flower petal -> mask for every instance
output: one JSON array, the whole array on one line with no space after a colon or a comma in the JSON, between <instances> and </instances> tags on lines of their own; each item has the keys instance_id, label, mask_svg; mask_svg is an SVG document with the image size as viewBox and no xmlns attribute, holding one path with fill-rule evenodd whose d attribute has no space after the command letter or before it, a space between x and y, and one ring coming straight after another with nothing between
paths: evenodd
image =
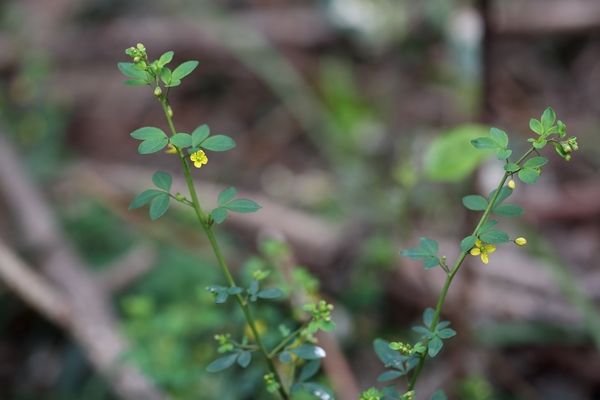
<instances>
[{"instance_id":1,"label":"flower petal","mask_svg":"<svg viewBox=\"0 0 600 400\"><path fill-rule=\"evenodd\" d=\"M482 253L481 255L481 259L484 264L488 264L489 262L489 258L487 254L488 253Z\"/></svg>"},{"instance_id":2,"label":"flower petal","mask_svg":"<svg viewBox=\"0 0 600 400\"><path fill-rule=\"evenodd\" d=\"M470 253L472 256L476 256L480 254L481 254L481 250L480 249L476 247L477 248L472 248L470 251Z\"/></svg>"}]
</instances>

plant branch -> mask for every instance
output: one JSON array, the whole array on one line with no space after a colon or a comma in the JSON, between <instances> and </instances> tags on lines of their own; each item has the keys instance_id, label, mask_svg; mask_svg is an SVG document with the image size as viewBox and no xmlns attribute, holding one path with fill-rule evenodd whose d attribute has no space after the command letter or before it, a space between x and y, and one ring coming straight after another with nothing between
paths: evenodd
<instances>
[{"instance_id":1,"label":"plant branch","mask_svg":"<svg viewBox=\"0 0 600 400\"><path fill-rule=\"evenodd\" d=\"M461 252L450 272L447 276L443 287L439 295L430 329L435 329L439 321L440 315L450 287L453 280L463 263L469 250ZM470 236L477 236L481 228L486 222L497 201L501 190L511 173L505 172L496 189L494 195L484 211L478 223ZM420 356L419 362L415 370L410 379L408 386L408 391L413 390L424 366L427 355L427 351ZM515 163L519 165L536 149L532 147ZM429 344L425 343L426 347Z\"/></svg>"},{"instance_id":2,"label":"plant branch","mask_svg":"<svg viewBox=\"0 0 600 400\"><path fill-rule=\"evenodd\" d=\"M178 155L181 161L184 172L185 179L191 199L191 204L202 227L211 245L213 252L222 271L230 287L235 287L237 286L229 268L224 258L208 217L201 207L189 165L182 151L178 148ZM235 298L243 313L247 323L251 330L257 345L261 352L269 370L273 374L274 378L279 385L278 392L282 399L289 400L290 396L285 389L281 378L266 348L263 343L250 307L240 294L236 294ZM164 95L159 98L172 135L177 133L174 124L171 111L166 96Z\"/></svg>"}]
</instances>

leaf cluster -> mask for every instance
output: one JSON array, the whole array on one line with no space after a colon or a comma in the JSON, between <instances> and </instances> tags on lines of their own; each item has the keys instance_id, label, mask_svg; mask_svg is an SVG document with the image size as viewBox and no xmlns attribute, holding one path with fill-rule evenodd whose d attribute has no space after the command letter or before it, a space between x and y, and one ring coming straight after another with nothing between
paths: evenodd
<instances>
[{"instance_id":1,"label":"leaf cluster","mask_svg":"<svg viewBox=\"0 0 600 400\"><path fill-rule=\"evenodd\" d=\"M212 210L210 214L213 221L219 224L226 220L229 212L244 213L252 213L258 211L261 207L259 204L252 200L243 198L235 198L237 194L237 190L233 187L229 187L220 192L217 199L218 207Z\"/></svg>"}]
</instances>

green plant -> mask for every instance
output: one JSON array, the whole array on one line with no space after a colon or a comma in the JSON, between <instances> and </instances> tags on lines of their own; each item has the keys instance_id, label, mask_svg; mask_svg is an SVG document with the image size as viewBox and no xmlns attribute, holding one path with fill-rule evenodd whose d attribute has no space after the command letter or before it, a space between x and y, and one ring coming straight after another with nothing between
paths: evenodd
<instances>
[{"instance_id":1,"label":"green plant","mask_svg":"<svg viewBox=\"0 0 600 400\"><path fill-rule=\"evenodd\" d=\"M221 304L233 299L242 311L247 327L239 340L234 339L234 335L227 333L215 335L219 352L224 354L205 367L208 372L215 373L229 368L236 364L242 368L251 366L255 353L261 357L266 367L264 378L266 389L284 399L291 399L292 393L307 392L324 398L328 391L315 382L310 382L320 368L320 359L325 357L325 351L316 344L315 333L320 330L329 331L336 327L331 319L332 306L322 300L304 307L307 318L294 330L280 329L281 340L269 349L264 339L267 329L263 323L255 318L253 306L260 301L279 299L284 291L275 287L263 287L262 283L267 276L262 270L255 271L252 278L246 286L239 286L228 265L215 234L215 225L225 222L230 212L249 213L258 211L261 206L249 199L237 198L237 190L231 187L224 190L219 194L216 207L209 212L201 205L197 193L191 166L200 169L209 162L207 152L221 152L233 149L236 144L230 136L220 134L212 135L208 125L200 125L191 133L177 131L174 124L174 113L169 102L169 91L176 86L197 67L198 61L186 61L172 70L167 65L171 63L174 55L172 51L166 52L156 60L149 61L145 45L138 44L125 52L133 61L119 63L118 68L129 79L124 83L134 86L149 86L162 107L168 127L168 134L158 127L141 127L130 134L139 141L138 152L143 155L165 151L178 157L181 163L189 195L172 192L172 175L162 171L156 172L151 179L156 187L144 191L134 198L129 208L133 209L148 205L150 218L155 221L166 213L172 200L192 208L199 224L210 244L218 264L226 280L226 285L211 285L207 289L214 297L215 304ZM276 363L289 364L291 368L277 368ZM288 374L284 377L282 371Z\"/></svg>"},{"instance_id":2,"label":"green plant","mask_svg":"<svg viewBox=\"0 0 600 400\"><path fill-rule=\"evenodd\" d=\"M566 137L566 125L556 118L556 114L550 107L543 112L540 120L534 119L530 120L530 128L538 136L529 139L531 146L524 154L515 161L511 161L512 151L509 147L509 138L505 132L496 128L491 128L489 135L471 140L471 144L477 149L493 151L499 160L504 162L504 173L496 188L486 197L477 194L465 196L462 200L463 205L469 210L482 213L472 233L461 241L459 255L452 265L447 264L446 257L439 255L439 247L436 241L425 237L421 238L418 246L400 252L404 256L422 262L425 269L431 269L439 266L447 276L438 298L435 308L427 308L423 314L423 324L412 328L420 336L416 343L395 342L389 343L381 339L375 340L374 345L375 352L388 370L379 376L378 382L393 382L378 396L365 398L413 399L415 393L416 385L427 359L436 357L442 349L445 341L456 335L449 322L440 320L442 311L450 286L468 255L479 257L484 264L488 264L490 255L496 251L496 246L511 241L509 235L497 227L498 221L491 216L506 217L516 217L523 214L523 209L517 205L504 203L516 187L513 177L518 177L523 183L531 184L537 181L548 159L540 155L539 151L550 143L562 158L569 161L574 151L578 150L578 145L575 137ZM395 387L399 377L407 377L406 391L401 395ZM512 240L518 246L527 245L527 240L521 236ZM438 400L447 398L441 390L433 395L432 400Z\"/></svg>"}]
</instances>

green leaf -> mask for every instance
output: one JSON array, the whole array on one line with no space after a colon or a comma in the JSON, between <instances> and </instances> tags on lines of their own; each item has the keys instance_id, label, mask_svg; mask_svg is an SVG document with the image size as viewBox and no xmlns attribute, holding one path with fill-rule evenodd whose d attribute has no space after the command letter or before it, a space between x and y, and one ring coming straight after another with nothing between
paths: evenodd
<instances>
[{"instance_id":1,"label":"green leaf","mask_svg":"<svg viewBox=\"0 0 600 400\"><path fill-rule=\"evenodd\" d=\"M176 80L171 77L170 83L165 85L167 87L175 87L180 85L181 83L181 81L180 80Z\"/></svg>"},{"instance_id":2,"label":"green leaf","mask_svg":"<svg viewBox=\"0 0 600 400\"><path fill-rule=\"evenodd\" d=\"M161 55L158 61L158 63L160 67L164 67L164 66L172 61L174 54L174 52L172 51L168 51Z\"/></svg>"},{"instance_id":3,"label":"green leaf","mask_svg":"<svg viewBox=\"0 0 600 400\"><path fill-rule=\"evenodd\" d=\"M143 86L148 84L145 80L137 79L129 79L131 80L126 80L124 83L129 86Z\"/></svg>"},{"instance_id":4,"label":"green leaf","mask_svg":"<svg viewBox=\"0 0 600 400\"><path fill-rule=\"evenodd\" d=\"M537 170L532 168L523 168L518 172L518 176L522 182L529 184L535 183L539 178L540 174L541 173Z\"/></svg>"},{"instance_id":5,"label":"green leaf","mask_svg":"<svg viewBox=\"0 0 600 400\"><path fill-rule=\"evenodd\" d=\"M516 205L510 204L502 204L500 205L499 205L493 209L493 213L500 216L519 216L523 215L524 211L521 207Z\"/></svg>"},{"instance_id":6,"label":"green leaf","mask_svg":"<svg viewBox=\"0 0 600 400\"><path fill-rule=\"evenodd\" d=\"M259 281L255 279L253 279L250 284L249 288L248 289L248 293L253 296L254 296L258 293L259 289Z\"/></svg>"},{"instance_id":7,"label":"green leaf","mask_svg":"<svg viewBox=\"0 0 600 400\"><path fill-rule=\"evenodd\" d=\"M456 331L451 328L446 328L442 329L437 332L438 336L442 339L448 339L453 337L456 336Z\"/></svg>"},{"instance_id":8,"label":"green leaf","mask_svg":"<svg viewBox=\"0 0 600 400\"><path fill-rule=\"evenodd\" d=\"M480 238L483 242L493 244L509 242L509 237L505 232L498 230L491 230L486 232L479 235Z\"/></svg>"},{"instance_id":9,"label":"green leaf","mask_svg":"<svg viewBox=\"0 0 600 400\"><path fill-rule=\"evenodd\" d=\"M284 351L280 353L278 357L281 362L284 363L289 363L293 361L293 359L292 354L288 351Z\"/></svg>"},{"instance_id":10,"label":"green leaf","mask_svg":"<svg viewBox=\"0 0 600 400\"><path fill-rule=\"evenodd\" d=\"M262 207L253 201L248 199L236 199L229 202L222 207L231 211L239 213L250 213L258 211Z\"/></svg>"},{"instance_id":11,"label":"green leaf","mask_svg":"<svg viewBox=\"0 0 600 400\"><path fill-rule=\"evenodd\" d=\"M168 138L166 137L155 139L149 139L145 140L139 144L138 149L138 153L143 155L155 153L161 150L167 146L168 142Z\"/></svg>"},{"instance_id":12,"label":"green leaf","mask_svg":"<svg viewBox=\"0 0 600 400\"><path fill-rule=\"evenodd\" d=\"M392 367L402 369L402 364L403 358L400 353L396 351L391 349L388 342L379 338L376 338L373 343L373 347L376 354L379 359L384 365L386 367Z\"/></svg>"},{"instance_id":13,"label":"green leaf","mask_svg":"<svg viewBox=\"0 0 600 400\"><path fill-rule=\"evenodd\" d=\"M428 254L433 255L437 254L438 250L439 250L439 246L437 241L425 237L421 237L420 240L420 247L428 253Z\"/></svg>"},{"instance_id":14,"label":"green leaf","mask_svg":"<svg viewBox=\"0 0 600 400\"><path fill-rule=\"evenodd\" d=\"M139 80L147 81L147 73L144 71L139 69L132 63L121 62L116 65L121 72L121 73L127 77Z\"/></svg>"},{"instance_id":15,"label":"green leaf","mask_svg":"<svg viewBox=\"0 0 600 400\"><path fill-rule=\"evenodd\" d=\"M531 130L539 135L542 135L544 132L543 126L539 120L532 118L530 121L529 126Z\"/></svg>"},{"instance_id":16,"label":"green leaf","mask_svg":"<svg viewBox=\"0 0 600 400\"><path fill-rule=\"evenodd\" d=\"M480 228L479 232L480 234L486 232L490 231L498 222L494 220L489 220L484 223L484 225Z\"/></svg>"},{"instance_id":17,"label":"green leaf","mask_svg":"<svg viewBox=\"0 0 600 400\"><path fill-rule=\"evenodd\" d=\"M152 178L153 182L156 186L157 187L166 191L169 192L171 188L172 184L172 179L171 175L165 172L161 171L157 171L153 176Z\"/></svg>"},{"instance_id":18,"label":"green leaf","mask_svg":"<svg viewBox=\"0 0 600 400\"><path fill-rule=\"evenodd\" d=\"M476 236L466 236L461 242L460 247L461 251L466 252L473 248L475 244L476 240Z\"/></svg>"},{"instance_id":19,"label":"green leaf","mask_svg":"<svg viewBox=\"0 0 600 400\"><path fill-rule=\"evenodd\" d=\"M313 377L319 370L321 365L321 361L319 360L313 360L308 362L307 362L302 369L298 377L298 381L303 382Z\"/></svg>"},{"instance_id":20,"label":"green leaf","mask_svg":"<svg viewBox=\"0 0 600 400\"><path fill-rule=\"evenodd\" d=\"M517 172L520 168L518 164L514 163L508 163L504 165L504 167L505 171L511 173Z\"/></svg>"},{"instance_id":21,"label":"green leaf","mask_svg":"<svg viewBox=\"0 0 600 400\"><path fill-rule=\"evenodd\" d=\"M143 127L131 132L130 136L138 140L142 140L161 139L166 138L168 139L166 134L161 129L154 127Z\"/></svg>"},{"instance_id":22,"label":"green leaf","mask_svg":"<svg viewBox=\"0 0 600 400\"><path fill-rule=\"evenodd\" d=\"M227 293L230 295L235 295L240 294L243 292L243 288L235 286L231 287L230 286L227 290Z\"/></svg>"},{"instance_id":23,"label":"green leaf","mask_svg":"<svg viewBox=\"0 0 600 400\"><path fill-rule=\"evenodd\" d=\"M211 211L211 216L216 223L219 224L223 222L227 219L228 215L228 211L224 208L218 207Z\"/></svg>"},{"instance_id":24,"label":"green leaf","mask_svg":"<svg viewBox=\"0 0 600 400\"><path fill-rule=\"evenodd\" d=\"M237 192L237 190L233 187L229 187L220 192L218 196L218 204L219 206L223 206L230 201L236 196Z\"/></svg>"},{"instance_id":25,"label":"green leaf","mask_svg":"<svg viewBox=\"0 0 600 400\"><path fill-rule=\"evenodd\" d=\"M482 211L486 209L488 205L488 201L482 196L478 195L470 195L463 197L462 202L465 207L470 210L477 211Z\"/></svg>"},{"instance_id":26,"label":"green leaf","mask_svg":"<svg viewBox=\"0 0 600 400\"><path fill-rule=\"evenodd\" d=\"M544 131L548 131L554 124L556 120L556 115L554 111L551 107L548 107L543 113L541 119L541 123L544 129Z\"/></svg>"},{"instance_id":27,"label":"green leaf","mask_svg":"<svg viewBox=\"0 0 600 400\"><path fill-rule=\"evenodd\" d=\"M509 140L507 135L504 131L494 127L493 126L490 130L490 135L494 141L498 144L499 147L505 148L508 146Z\"/></svg>"},{"instance_id":28,"label":"green leaf","mask_svg":"<svg viewBox=\"0 0 600 400\"><path fill-rule=\"evenodd\" d=\"M437 390L431 397L430 400L447 400L447 397L443 390L439 389L441 390Z\"/></svg>"},{"instance_id":29,"label":"green leaf","mask_svg":"<svg viewBox=\"0 0 600 400\"><path fill-rule=\"evenodd\" d=\"M142 192L135 197L129 205L129 209L135 209L143 206L150 202L153 198L165 192L154 189L149 189Z\"/></svg>"},{"instance_id":30,"label":"green leaf","mask_svg":"<svg viewBox=\"0 0 600 400\"><path fill-rule=\"evenodd\" d=\"M423 237L420 240L419 246L414 248L404 250L400 252L401 255L412 259L419 260L423 261L425 269L429 269L439 265L440 260L437 256L438 248L438 244L436 241Z\"/></svg>"},{"instance_id":31,"label":"green leaf","mask_svg":"<svg viewBox=\"0 0 600 400\"><path fill-rule=\"evenodd\" d=\"M156 220L162 216L168 210L170 201L170 196L166 193L162 193L159 195L155 196L152 200L150 204L149 213L151 220Z\"/></svg>"},{"instance_id":32,"label":"green leaf","mask_svg":"<svg viewBox=\"0 0 600 400\"><path fill-rule=\"evenodd\" d=\"M428 346L428 352L429 356L433 358L434 357L440 352L443 346L443 342L442 341L439 337L435 336L429 341Z\"/></svg>"},{"instance_id":33,"label":"green leaf","mask_svg":"<svg viewBox=\"0 0 600 400\"><path fill-rule=\"evenodd\" d=\"M192 147L196 148L200 146L200 145L205 139L209 137L210 133L210 128L205 124L198 126L192 133Z\"/></svg>"},{"instance_id":34,"label":"green leaf","mask_svg":"<svg viewBox=\"0 0 600 400\"><path fill-rule=\"evenodd\" d=\"M268 288L270 289L265 289L261 290L257 293L257 297L264 299L275 299L279 298L283 296L283 292L281 289L277 288Z\"/></svg>"},{"instance_id":35,"label":"green leaf","mask_svg":"<svg viewBox=\"0 0 600 400\"><path fill-rule=\"evenodd\" d=\"M225 151L229 150L235 147L236 144L234 140L228 136L224 135L214 135L206 139L201 143L201 147L207 150L216 152Z\"/></svg>"},{"instance_id":36,"label":"green leaf","mask_svg":"<svg viewBox=\"0 0 600 400\"><path fill-rule=\"evenodd\" d=\"M511 189L507 186L503 186L500 190L500 192L495 202L495 206L497 206L501 203L513 193L513 190ZM489 194L488 198L491 200L494 196L496 192L496 190L494 190Z\"/></svg>"},{"instance_id":37,"label":"green leaf","mask_svg":"<svg viewBox=\"0 0 600 400\"><path fill-rule=\"evenodd\" d=\"M431 328L431 325L433 321L435 313L435 310L431 308L426 308L423 314L423 321L425 325L427 328Z\"/></svg>"},{"instance_id":38,"label":"green leaf","mask_svg":"<svg viewBox=\"0 0 600 400\"><path fill-rule=\"evenodd\" d=\"M378 382L385 382L396 379L404 375L404 373L400 371L394 370L389 370L379 375L377 379Z\"/></svg>"},{"instance_id":39,"label":"green leaf","mask_svg":"<svg viewBox=\"0 0 600 400\"><path fill-rule=\"evenodd\" d=\"M192 146L192 137L190 134L186 133L177 133L170 138L170 142L175 146L181 149L183 149Z\"/></svg>"},{"instance_id":40,"label":"green leaf","mask_svg":"<svg viewBox=\"0 0 600 400\"><path fill-rule=\"evenodd\" d=\"M172 80L172 74L171 70L167 67L163 67L161 70L160 74L160 78L164 84L165 84L168 88Z\"/></svg>"},{"instance_id":41,"label":"green leaf","mask_svg":"<svg viewBox=\"0 0 600 400\"><path fill-rule=\"evenodd\" d=\"M241 351L237 359L237 363L243 368L247 368L250 363L252 359L252 354L248 351Z\"/></svg>"},{"instance_id":42,"label":"green leaf","mask_svg":"<svg viewBox=\"0 0 600 400\"><path fill-rule=\"evenodd\" d=\"M548 163L548 159L544 157L540 156L539 156L528 159L524 164L523 167L526 168L538 168Z\"/></svg>"},{"instance_id":43,"label":"green leaf","mask_svg":"<svg viewBox=\"0 0 600 400\"><path fill-rule=\"evenodd\" d=\"M176 81L180 80L191 73L198 65L198 61L186 61L177 67L172 73L172 79Z\"/></svg>"},{"instance_id":44,"label":"green leaf","mask_svg":"<svg viewBox=\"0 0 600 400\"><path fill-rule=\"evenodd\" d=\"M509 158L512 154L512 150L508 149L504 149L500 148L501 149L496 150L496 154L498 159L501 160L505 160Z\"/></svg>"},{"instance_id":45,"label":"green leaf","mask_svg":"<svg viewBox=\"0 0 600 400\"><path fill-rule=\"evenodd\" d=\"M471 143L475 148L480 149L495 149L499 146L498 145L495 140L494 140L490 137L481 137L470 141L472 142Z\"/></svg>"},{"instance_id":46,"label":"green leaf","mask_svg":"<svg viewBox=\"0 0 600 400\"><path fill-rule=\"evenodd\" d=\"M219 372L228 368L232 366L235 362L238 357L238 353L231 353L227 355L219 358L215 360L207 366L206 371L210 373L214 373Z\"/></svg>"},{"instance_id":47,"label":"green leaf","mask_svg":"<svg viewBox=\"0 0 600 400\"><path fill-rule=\"evenodd\" d=\"M301 358L307 360L314 360L326 357L325 351L321 347L313 345L307 344L303 344L295 348L289 350Z\"/></svg>"},{"instance_id":48,"label":"green leaf","mask_svg":"<svg viewBox=\"0 0 600 400\"><path fill-rule=\"evenodd\" d=\"M487 127L480 125L469 125L461 125L446 132L436 137L430 144L425 153L423 161L424 167L424 172L429 180L443 182L456 182L462 180L472 173L489 155L489 152L478 150L469 145L470 141L487 133Z\"/></svg>"},{"instance_id":49,"label":"green leaf","mask_svg":"<svg viewBox=\"0 0 600 400\"><path fill-rule=\"evenodd\" d=\"M546 146L547 142L547 140L542 137L540 137L532 142L533 147L538 150L541 149Z\"/></svg>"}]
</instances>

